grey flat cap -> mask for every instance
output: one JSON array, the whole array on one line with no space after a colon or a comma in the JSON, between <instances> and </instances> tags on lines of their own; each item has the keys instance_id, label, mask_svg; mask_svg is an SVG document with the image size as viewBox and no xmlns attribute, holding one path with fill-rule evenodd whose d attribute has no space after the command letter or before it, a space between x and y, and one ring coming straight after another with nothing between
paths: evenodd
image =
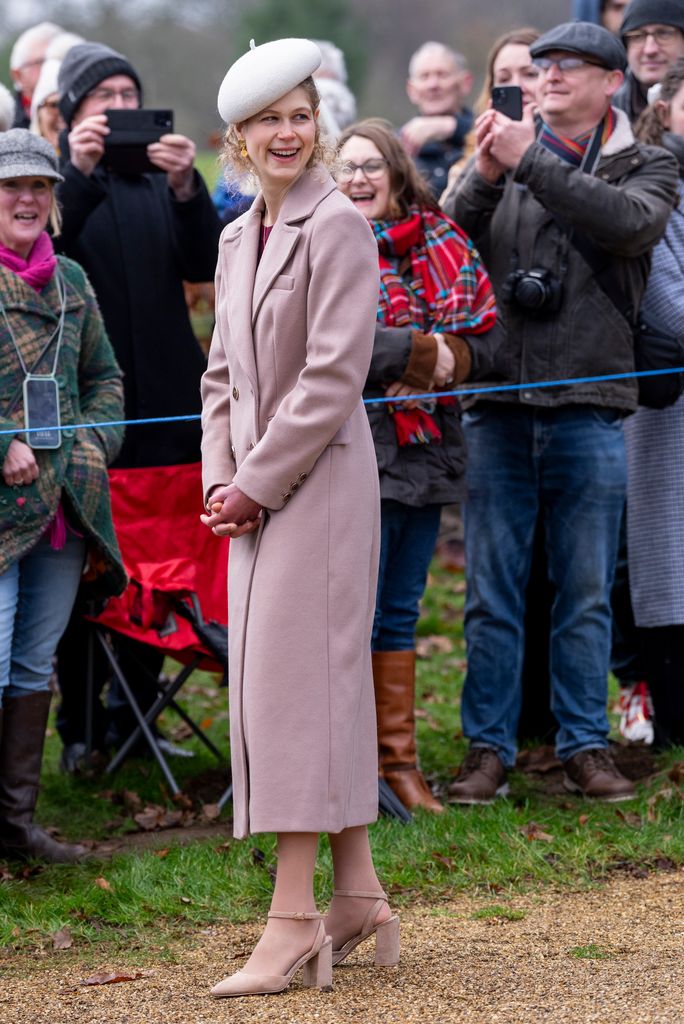
<instances>
[{"instance_id":1,"label":"grey flat cap","mask_svg":"<svg viewBox=\"0 0 684 1024\"><path fill-rule=\"evenodd\" d=\"M58 160L55 150L46 140L23 128L15 128L0 134L0 180L29 176L44 177L60 183L64 180L58 169Z\"/></svg>"},{"instance_id":2,"label":"grey flat cap","mask_svg":"<svg viewBox=\"0 0 684 1024\"><path fill-rule=\"evenodd\" d=\"M584 56L608 70L624 70L627 65L627 57L624 47L618 38L601 26L588 22L577 21L560 24L544 34L529 47L532 58L542 56L551 51L561 51Z\"/></svg>"}]
</instances>

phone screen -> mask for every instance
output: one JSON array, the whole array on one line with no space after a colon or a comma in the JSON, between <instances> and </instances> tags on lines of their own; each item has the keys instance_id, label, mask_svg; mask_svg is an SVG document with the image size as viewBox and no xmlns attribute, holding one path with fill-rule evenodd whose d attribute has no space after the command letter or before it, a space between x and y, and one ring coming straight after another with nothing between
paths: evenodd
<instances>
[{"instance_id":1,"label":"phone screen","mask_svg":"<svg viewBox=\"0 0 684 1024\"><path fill-rule=\"evenodd\" d=\"M35 449L55 449L60 447L61 439L59 408L59 390L57 380L50 376L27 376L24 381L24 407L27 445Z\"/></svg>"}]
</instances>

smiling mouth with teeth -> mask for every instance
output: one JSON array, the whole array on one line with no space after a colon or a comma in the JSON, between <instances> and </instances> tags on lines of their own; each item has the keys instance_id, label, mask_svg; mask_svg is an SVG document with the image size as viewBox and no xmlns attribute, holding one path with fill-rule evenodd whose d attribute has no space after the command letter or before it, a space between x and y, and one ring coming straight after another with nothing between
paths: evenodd
<instances>
[{"instance_id":1,"label":"smiling mouth with teeth","mask_svg":"<svg viewBox=\"0 0 684 1024\"><path fill-rule=\"evenodd\" d=\"M298 150L273 150L269 151L274 155L280 157L289 157L297 155Z\"/></svg>"}]
</instances>

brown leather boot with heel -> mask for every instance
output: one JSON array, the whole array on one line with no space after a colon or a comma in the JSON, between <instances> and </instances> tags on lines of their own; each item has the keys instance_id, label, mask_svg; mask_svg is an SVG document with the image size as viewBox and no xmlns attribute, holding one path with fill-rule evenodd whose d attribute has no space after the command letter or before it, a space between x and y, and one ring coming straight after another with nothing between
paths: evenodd
<instances>
[{"instance_id":1,"label":"brown leather boot with heel","mask_svg":"<svg viewBox=\"0 0 684 1024\"><path fill-rule=\"evenodd\" d=\"M372 656L376 706L380 773L398 798L409 809L422 808L434 813L442 813L444 809L432 794L418 766L415 727L415 668L416 656L414 650L398 651L375 651Z\"/></svg>"}]
</instances>

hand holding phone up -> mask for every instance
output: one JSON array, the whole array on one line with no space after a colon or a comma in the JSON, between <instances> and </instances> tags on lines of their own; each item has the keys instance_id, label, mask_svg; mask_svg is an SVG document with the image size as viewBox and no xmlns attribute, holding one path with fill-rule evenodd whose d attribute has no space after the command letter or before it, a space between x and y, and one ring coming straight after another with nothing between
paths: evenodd
<instances>
[{"instance_id":1,"label":"hand holding phone up","mask_svg":"<svg viewBox=\"0 0 684 1024\"><path fill-rule=\"evenodd\" d=\"M147 148L147 154L150 161L156 166L167 173L169 186L175 194L176 199L182 201L190 198L194 191L194 162L196 154L195 144L188 138L179 134L165 134L156 142L150 144Z\"/></svg>"}]
</instances>

